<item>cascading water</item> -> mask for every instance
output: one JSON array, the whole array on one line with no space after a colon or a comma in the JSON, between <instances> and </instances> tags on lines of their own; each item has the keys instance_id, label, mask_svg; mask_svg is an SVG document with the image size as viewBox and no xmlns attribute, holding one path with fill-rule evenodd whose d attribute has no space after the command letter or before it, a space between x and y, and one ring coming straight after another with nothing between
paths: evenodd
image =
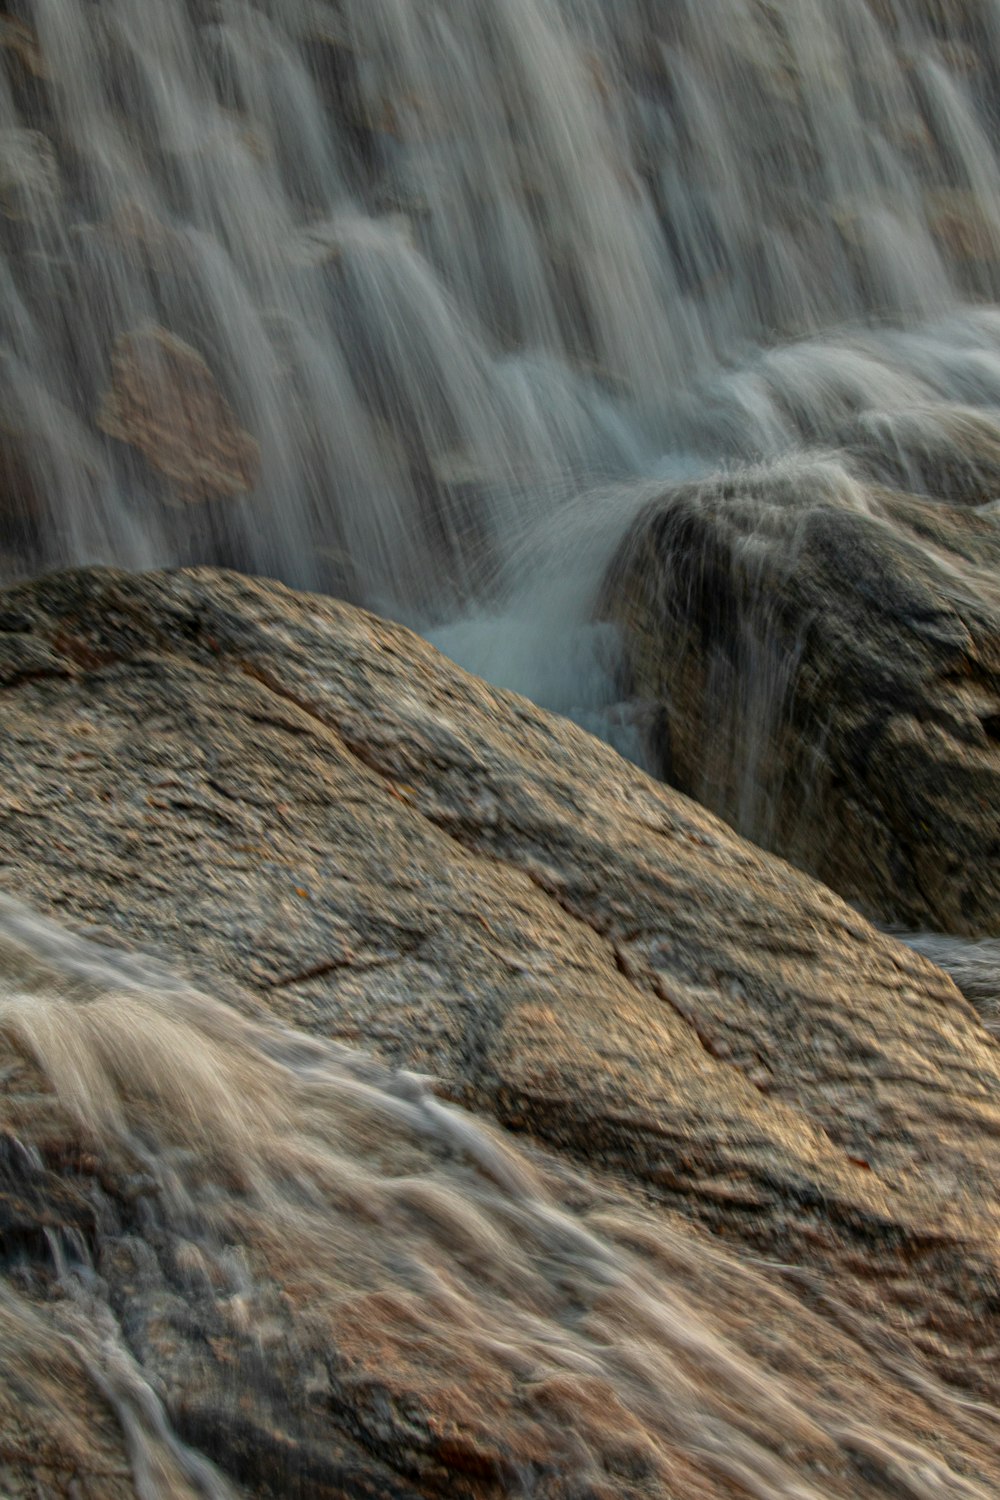
<instances>
[{"instance_id":1,"label":"cascading water","mask_svg":"<svg viewBox=\"0 0 1000 1500\"><path fill-rule=\"evenodd\" d=\"M255 1494L376 1494L379 1448L420 1451L424 1422L443 1444L453 1422L456 1495L468 1473L491 1481L489 1493L519 1496L745 1496L755 1500L849 1500L897 1493L912 1500L987 1500L987 1490L910 1436L915 1415L881 1399L882 1380L902 1376L916 1394L917 1419L957 1422L973 1451L992 1452L996 1416L907 1364L870 1322L843 1309L849 1352L815 1320L816 1349L795 1349L785 1317L800 1337L805 1308L758 1269L593 1187L583 1198L546 1163L434 1097L421 1079L392 1072L351 1050L242 1015L149 962L96 946L0 897L0 1055L9 1133L0 1138L2 1180L29 1203L51 1188L53 1160L74 1151L80 1161L69 1201L84 1230L48 1232L50 1295L29 1262L0 1293L0 1349L6 1381L20 1394L19 1424L48 1425L70 1470L93 1446L67 1395L89 1379L123 1426L135 1490L142 1500L234 1500L241 1491L187 1439L199 1436L225 1470L239 1477L248 1446ZM338 1467L338 1421L370 1451L368 1476ZM500 1404L507 1430L496 1476L488 1470L490 1406ZM315 1421L332 1458L303 1467ZM380 1396L385 1352L405 1385ZM387 1479L384 1493L409 1498L433 1491ZM758 1345L743 1317L748 1305L771 1336ZM462 1463L462 1422L483 1446Z\"/></svg>"},{"instance_id":2,"label":"cascading water","mask_svg":"<svg viewBox=\"0 0 1000 1500\"><path fill-rule=\"evenodd\" d=\"M1000 187L995 101L1000 80L1000 0L435 0L9 0L0 29L0 574L13 576L68 562L225 563L347 596L416 625L467 666L569 714L641 757L637 727L615 709L614 640L592 617L607 562L651 487L744 465L850 489L857 479L840 450L870 444L888 480L920 493L957 430L1000 415ZM229 1496L228 1480L173 1431L167 1396L133 1355L169 1301L171 1336L216 1339L248 1380L273 1358L316 1361L335 1311L345 1341L347 1295L392 1280L435 1340L515 1373L542 1370L561 1400L545 1434L579 1491L621 1455L587 1405L588 1380L632 1423L628 1461L672 1492L731 1480L743 1494L804 1500L863 1494L871 1472L920 1500L986 1494L828 1380L819 1355L804 1385L745 1351L714 1324L716 1299L778 1309L782 1294L745 1267L667 1239L643 1258L631 1209L584 1221L530 1162L408 1080L340 1050L261 1025L4 907L0 913L0 1058L24 1153L9 1169L31 1185L52 1112L104 1162L113 1191L93 1176L94 1235L48 1245L62 1298L41 1314L27 1291L4 1290L0 1355L70 1454L83 1441L66 1397L76 1378L95 1382L127 1433L136 1494ZM931 937L913 941L952 965L993 1024L996 952ZM233 1397L214 1436L235 1469L240 1429ZM311 1296L311 1321L273 1293L279 1274ZM250 1392L264 1431L279 1398L264 1385ZM979 1412L957 1416L985 1449L994 1435ZM531 1465L507 1475L509 1494L532 1494ZM135 1202L148 1247L110 1203ZM934 1387L927 1408L954 1414L961 1403Z\"/></svg>"},{"instance_id":3,"label":"cascading water","mask_svg":"<svg viewBox=\"0 0 1000 1500\"><path fill-rule=\"evenodd\" d=\"M601 637L585 632L603 560L633 514L636 476L670 479L840 441L846 423L867 421L887 442L940 406L1000 406L1000 322L982 305L1000 291L1000 181L993 102L1000 66L1000 6L993 0L952 9L915 0L675 0L259 0L22 0L0 26L4 73L0 102L0 373L4 390L6 571L98 558L128 565L217 560L347 595L416 624L473 667L586 717L613 692Z\"/></svg>"}]
</instances>

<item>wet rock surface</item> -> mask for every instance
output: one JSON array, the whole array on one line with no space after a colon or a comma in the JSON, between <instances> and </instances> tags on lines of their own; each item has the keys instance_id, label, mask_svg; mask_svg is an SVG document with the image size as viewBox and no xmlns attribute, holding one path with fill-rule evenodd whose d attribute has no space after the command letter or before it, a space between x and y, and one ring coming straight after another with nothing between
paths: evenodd
<instances>
[{"instance_id":1,"label":"wet rock surface","mask_svg":"<svg viewBox=\"0 0 1000 1500\"><path fill-rule=\"evenodd\" d=\"M609 1237L687 1297L709 1329L790 1385L816 1423L774 1417L786 1446L757 1492L781 1496L789 1471L823 1496L891 1496L911 1459L875 1445L866 1423L881 1422L990 1495L1000 1478L978 1403L997 1401L1000 1052L975 1011L936 967L877 932L823 886L743 842L702 808L646 777L578 729L465 675L410 633L346 606L228 574L75 571L0 594L0 889L110 943L152 950L249 1019L372 1050L388 1064L435 1076L439 1095L494 1119L583 1228ZM415 1142L346 1109L335 1127L346 1167L313 1230L306 1201L286 1220L265 1217L245 1184L225 1219L229 1259L209 1260L135 1151L150 1129L142 1100L157 1093L167 1141L190 1105L168 1066L113 1075L130 1131L111 1139L71 1114L6 1004L0 1034L9 1149L0 1152L0 1215L6 1295L50 1330L69 1315L46 1234L94 1254L124 1355L116 1399L130 1411L126 1369L149 1383L181 1438L214 1460L242 1495L447 1496L734 1496L746 1493L699 1430L665 1432L615 1360L637 1334L636 1311L576 1249L567 1270L524 1207L497 1209L472 1169L431 1139ZM259 1059L236 1083L225 1074L247 1037L201 1021L197 1045L179 1051L244 1102L247 1162L254 1160L254 1124L320 1109L315 1091L284 1097ZM118 1494L95 1475L123 1461L111 1427L106 1456L67 1457L50 1493ZM242 1169L221 1128L170 1170L239 1186ZM647 1337L669 1372L696 1358L674 1324ZM461 1184L487 1215L470 1240L440 1194ZM714 1420L756 1430L745 1392L725 1395ZM162 1449L171 1494L203 1493L177 1453ZM77 1372L82 1407L107 1412L99 1382ZM712 1412L712 1382L699 1371L693 1409ZM99 1035L99 1013L74 1014L82 1038ZM32 1493L24 1456L11 1492ZM1 1400L16 1388L5 1356Z\"/></svg>"},{"instance_id":2,"label":"wet rock surface","mask_svg":"<svg viewBox=\"0 0 1000 1500\"><path fill-rule=\"evenodd\" d=\"M636 522L608 572L604 608L622 624L632 690L655 711L650 741L655 762L666 778L717 811L748 837L785 855L870 912L912 926L988 937L1000 930L1000 528L994 503L986 418L976 419L980 455L958 456L956 433L971 441L970 415L960 412L940 423L913 413L869 435L867 461L888 483L916 467L962 503L892 491L856 477L836 458L797 461L686 486L654 499Z\"/></svg>"},{"instance_id":3,"label":"wet rock surface","mask_svg":"<svg viewBox=\"0 0 1000 1500\"><path fill-rule=\"evenodd\" d=\"M55 214L59 194L59 169L56 154L51 144L40 131L7 127L0 131L0 213L4 218L17 222L43 222Z\"/></svg>"},{"instance_id":4,"label":"wet rock surface","mask_svg":"<svg viewBox=\"0 0 1000 1500\"><path fill-rule=\"evenodd\" d=\"M135 447L175 487L178 500L194 501L244 493L253 487L259 466L259 445L241 426L219 389L207 365L197 351L162 328L150 327L122 336L115 345L112 363L112 385L102 400L98 424L105 433Z\"/></svg>"}]
</instances>

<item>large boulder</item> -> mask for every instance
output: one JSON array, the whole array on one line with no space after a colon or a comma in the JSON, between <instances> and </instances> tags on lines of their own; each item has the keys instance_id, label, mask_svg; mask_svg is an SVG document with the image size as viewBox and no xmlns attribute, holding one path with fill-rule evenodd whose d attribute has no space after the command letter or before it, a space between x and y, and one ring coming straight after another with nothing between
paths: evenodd
<instances>
[{"instance_id":1,"label":"large boulder","mask_svg":"<svg viewBox=\"0 0 1000 1500\"><path fill-rule=\"evenodd\" d=\"M736 838L720 821L575 728L465 675L412 634L347 606L211 571L143 576L81 570L0 594L0 889L103 942L153 951L142 963L80 945L0 901L0 1064L7 1134L0 1143L0 1293L12 1311L0 1352L0 1411L17 1408L23 1439L0 1452L9 1494L114 1495L127 1469L107 1413L117 1413L134 1468L155 1474L165 1492L266 1496L651 1497L793 1497L990 1496L1000 1472L983 1406L998 1396L1000 1052L970 1005L933 965L879 933L820 884ZM148 967L165 956L181 971L171 979ZM30 1445L47 1434L42 1478Z\"/></svg>"},{"instance_id":2,"label":"large boulder","mask_svg":"<svg viewBox=\"0 0 1000 1500\"><path fill-rule=\"evenodd\" d=\"M1000 509L991 503L954 505L889 490L855 477L838 458L823 456L689 484L651 499L622 545L606 579L604 610L621 624L631 690L647 704L651 755L662 776L724 816L740 832L810 871L869 913L917 927L988 936L1000 930ZM929 425L924 446L914 424L893 428L898 443L880 448L885 468L947 463L948 434ZM989 497L989 456L977 471ZM973 477L953 483L968 501ZM867 435L857 428L859 457Z\"/></svg>"}]
</instances>

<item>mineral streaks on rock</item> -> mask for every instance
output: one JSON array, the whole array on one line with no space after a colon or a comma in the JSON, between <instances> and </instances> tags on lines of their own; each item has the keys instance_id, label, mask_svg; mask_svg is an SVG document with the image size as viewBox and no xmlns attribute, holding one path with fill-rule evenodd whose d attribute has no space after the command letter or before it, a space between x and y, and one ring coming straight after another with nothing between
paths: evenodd
<instances>
[{"instance_id":1,"label":"mineral streaks on rock","mask_svg":"<svg viewBox=\"0 0 1000 1500\"><path fill-rule=\"evenodd\" d=\"M189 976L245 1014L376 1051L390 1064L437 1076L441 1092L515 1131L552 1193L596 1235L630 1247L673 1288L682 1283L716 1334L799 1387L826 1436L802 1429L782 1460L825 1497L890 1496L905 1454L878 1449L867 1421L934 1450L989 1495L1000 1477L979 1423L940 1386L995 1402L1000 1054L975 1012L933 965L877 933L824 887L736 838L721 822L574 727L468 677L407 631L339 603L212 571L141 576L80 570L7 591L1 598L0 885L35 906L183 962ZM17 1193L24 1237L44 1208L72 1224L88 1206L117 1248L101 1265L129 1347L179 1431L253 1495L284 1493L294 1472L304 1494L505 1495L528 1475L545 1500L564 1500L569 1476L587 1472L590 1497L738 1496L739 1487L644 1415L616 1353L636 1335L636 1311L599 1278L575 1286L535 1244L521 1222L504 1276L487 1279L495 1204L469 1239L449 1207L453 1167L434 1145L385 1144L346 1111L336 1141L362 1176L338 1176L327 1258L339 1278L332 1302L318 1301L309 1262L266 1219L233 1217L263 1288L240 1313L236 1286L195 1313L141 1170L74 1140L72 1121L52 1116L43 1081L14 1073L19 1135L47 1145L46 1171L74 1171L69 1198L42 1180ZM404 1252L415 1224L449 1255L428 1281ZM541 1352L556 1326L577 1367L559 1369ZM269 1338L265 1381L256 1329ZM315 1129L315 1095L301 1103ZM44 1265L29 1290L43 1298Z\"/></svg>"},{"instance_id":2,"label":"mineral streaks on rock","mask_svg":"<svg viewBox=\"0 0 1000 1500\"><path fill-rule=\"evenodd\" d=\"M151 465L171 482L179 499L192 501L238 495L254 488L261 458L257 441L242 428L204 360L195 349L162 328L153 326L121 336L115 344L112 360L112 384L103 399L97 423L105 433L135 447Z\"/></svg>"}]
</instances>

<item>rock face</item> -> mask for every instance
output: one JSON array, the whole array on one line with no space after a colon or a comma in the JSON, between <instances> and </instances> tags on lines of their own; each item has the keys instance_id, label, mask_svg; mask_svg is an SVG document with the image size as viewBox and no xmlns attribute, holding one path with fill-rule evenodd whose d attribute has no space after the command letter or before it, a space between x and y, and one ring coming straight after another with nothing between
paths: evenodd
<instances>
[{"instance_id":1,"label":"rock face","mask_svg":"<svg viewBox=\"0 0 1000 1500\"><path fill-rule=\"evenodd\" d=\"M664 777L722 814L743 834L791 859L872 913L913 926L988 936L1000 930L1000 523L995 506L951 505L862 483L837 460L820 458L684 487L654 499L637 521L609 571L604 608L622 625L633 691L656 708L650 748ZM889 442L882 432L872 450L897 479L911 462L945 464L948 433L929 422L921 443L915 418ZM952 486L965 502L988 499L991 489L973 496L971 464ZM980 475L991 467L980 417ZM952 424L968 436L968 418L959 412Z\"/></svg>"},{"instance_id":2,"label":"rock face","mask_svg":"<svg viewBox=\"0 0 1000 1500\"><path fill-rule=\"evenodd\" d=\"M0 595L0 888L102 939L171 957L181 981L142 981L123 961L84 953L0 910L0 1267L11 1319L0 1350L0 1411L18 1409L25 1438L0 1452L9 1494L130 1494L115 1412L168 1494L351 1496L733 1497L992 1496L1000 1485L995 1443L977 1404L997 1400L1000 1050L942 972L870 927L836 897L573 727L465 675L408 632L346 606L221 573L129 575L82 570ZM437 1094L498 1122L482 1129L417 1085L335 1049L341 1042L438 1079ZM49 1420L60 1380L93 1415L93 1435ZM72 1296L54 1247L93 1266ZM32 1369L23 1352L41 1328L49 1363Z\"/></svg>"},{"instance_id":3,"label":"rock face","mask_svg":"<svg viewBox=\"0 0 1000 1500\"><path fill-rule=\"evenodd\" d=\"M121 336L115 346L112 363L112 383L102 402L98 424L105 433L135 447L157 471L171 482L179 499L192 501L243 494L255 485L260 459L257 441L240 426L199 352L162 328L152 327Z\"/></svg>"}]
</instances>

